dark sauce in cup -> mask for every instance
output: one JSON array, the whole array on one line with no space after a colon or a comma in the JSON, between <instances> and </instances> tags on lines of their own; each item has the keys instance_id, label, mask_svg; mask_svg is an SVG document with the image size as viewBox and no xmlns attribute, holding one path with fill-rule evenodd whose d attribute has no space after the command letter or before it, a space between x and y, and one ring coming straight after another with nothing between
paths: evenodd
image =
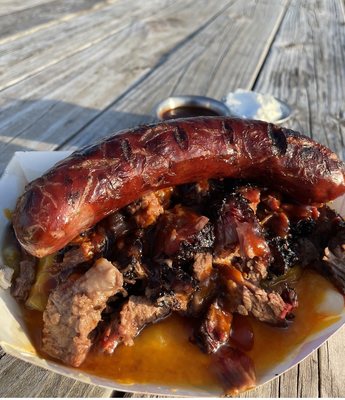
<instances>
[{"instance_id":1,"label":"dark sauce in cup","mask_svg":"<svg viewBox=\"0 0 345 400\"><path fill-rule=\"evenodd\" d=\"M190 117L207 116L218 116L222 115L213 110L205 107L197 106L182 106L176 108L165 110L161 115L161 119L166 120L171 119L186 118Z\"/></svg>"}]
</instances>

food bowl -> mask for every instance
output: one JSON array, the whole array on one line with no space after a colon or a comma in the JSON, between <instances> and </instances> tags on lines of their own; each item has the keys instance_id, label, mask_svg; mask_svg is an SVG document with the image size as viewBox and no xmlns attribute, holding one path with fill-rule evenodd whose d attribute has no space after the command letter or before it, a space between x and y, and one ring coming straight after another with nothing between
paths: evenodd
<instances>
[{"instance_id":1,"label":"food bowl","mask_svg":"<svg viewBox=\"0 0 345 400\"><path fill-rule=\"evenodd\" d=\"M26 361L60 374L85 382L110 388L118 391L137 392L172 396L176 395L197 397L202 396L216 396L222 394L222 388L211 388L203 386L171 385L133 383L129 384L104 378L73 368L64 366L57 362L41 358L32 344L25 324L21 308L10 294L9 289L0 289L0 315L1 321L5 321L0 332L0 344L7 353ZM10 162L0 182L0 209L13 209L18 197L23 191L26 184L40 175L57 162L70 154L69 152L17 152ZM330 312L332 317L328 326L308 336L298 345L290 351L289 356L281 360L258 377L258 385L265 383L300 362L321 345L345 323L345 315L342 297L335 289L327 294L322 303L322 307ZM1 212L0 221L0 240L2 244L8 222L6 218ZM343 216L345 212L345 195L334 202L334 206ZM0 265L4 263L0 256Z\"/></svg>"}]
</instances>

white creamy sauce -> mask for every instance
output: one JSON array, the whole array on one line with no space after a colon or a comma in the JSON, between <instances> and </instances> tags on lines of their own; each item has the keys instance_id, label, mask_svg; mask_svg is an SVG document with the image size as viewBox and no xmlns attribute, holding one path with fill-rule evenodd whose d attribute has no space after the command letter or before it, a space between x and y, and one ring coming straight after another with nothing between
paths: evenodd
<instances>
[{"instance_id":1,"label":"white creamy sauce","mask_svg":"<svg viewBox=\"0 0 345 400\"><path fill-rule=\"evenodd\" d=\"M274 122L284 118L284 111L280 102L275 97L271 95L258 93L241 89L237 89L236 91L228 94L225 99L225 102L233 115L243 118L257 119L269 122Z\"/></svg>"}]
</instances>

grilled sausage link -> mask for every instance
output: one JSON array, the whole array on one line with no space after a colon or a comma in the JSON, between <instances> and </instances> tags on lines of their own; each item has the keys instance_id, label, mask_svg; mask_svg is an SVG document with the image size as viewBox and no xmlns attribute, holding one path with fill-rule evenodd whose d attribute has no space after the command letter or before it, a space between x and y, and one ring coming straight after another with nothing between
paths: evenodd
<instances>
[{"instance_id":1,"label":"grilled sausage link","mask_svg":"<svg viewBox=\"0 0 345 400\"><path fill-rule=\"evenodd\" d=\"M286 193L300 203L322 203L334 199L345 192L344 165L331 150L295 132L265 122L218 117L203 117L168 121L124 131L93 145L76 152L27 186L26 191L18 200L13 222L17 238L26 250L39 258L59 250L81 232L92 226L107 215L127 205L149 191L170 186L211 178L230 177L251 179Z\"/></svg>"}]
</instances>

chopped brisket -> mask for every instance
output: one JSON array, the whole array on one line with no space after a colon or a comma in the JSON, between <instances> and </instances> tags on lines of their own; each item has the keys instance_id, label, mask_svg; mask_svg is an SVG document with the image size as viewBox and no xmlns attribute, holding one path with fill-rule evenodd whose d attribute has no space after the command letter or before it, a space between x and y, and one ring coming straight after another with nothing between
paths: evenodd
<instances>
[{"instance_id":1,"label":"chopped brisket","mask_svg":"<svg viewBox=\"0 0 345 400\"><path fill-rule=\"evenodd\" d=\"M338 232L335 237L331 238L321 258L315 259L312 260L310 266L312 267L331 281L338 289L341 293L345 295L345 230ZM310 255L310 249L308 249L308 255ZM315 246L312 246L314 249L315 250ZM308 246L311 246L310 242ZM314 255L315 258L315 251Z\"/></svg>"},{"instance_id":2,"label":"chopped brisket","mask_svg":"<svg viewBox=\"0 0 345 400\"><path fill-rule=\"evenodd\" d=\"M267 274L267 269L270 259L270 249L264 237L262 229L253 211L250 207L247 201L240 195L234 194L227 197L223 202L218 212L218 216L215 229L216 242L215 251L217 255L227 253L235 253L239 244L238 254L242 261L238 263L242 265L242 270L247 273L253 272L258 274L263 279Z\"/></svg>"},{"instance_id":3,"label":"chopped brisket","mask_svg":"<svg viewBox=\"0 0 345 400\"><path fill-rule=\"evenodd\" d=\"M149 276L147 286L145 292L145 296L151 300L155 304L162 306L167 306L173 310L186 313L188 304L193 294L197 288L194 278L188 273L178 266L174 266L172 260L166 259L168 260L163 260L159 263L153 263L149 271Z\"/></svg>"},{"instance_id":4,"label":"chopped brisket","mask_svg":"<svg viewBox=\"0 0 345 400\"><path fill-rule=\"evenodd\" d=\"M143 328L164 318L174 312L190 316L195 322L194 340L204 352L211 354L212 363L228 394L234 395L255 385L255 373L252 361L243 351L250 351L253 345L253 331L245 315L275 326L286 326L298 304L296 292L285 283L296 273L292 267L297 264L314 268L327 276L345 295L345 221L328 207L293 204L280 194L239 180L219 179L182 185L149 193L126 207L110 215L91 229L78 236L56 256L56 260L49 269L56 287L51 291L43 317L43 351L71 366L78 366L82 363L98 333L97 343L104 352L111 354L119 344L131 346ZM12 294L18 299L26 301L35 277L35 261L26 259L20 263L20 273L12 287Z\"/></svg>"},{"instance_id":5,"label":"chopped brisket","mask_svg":"<svg viewBox=\"0 0 345 400\"><path fill-rule=\"evenodd\" d=\"M155 239L155 246L154 253L158 256L164 255L169 257L174 256L179 252L182 244L188 249L188 245L192 245L199 241L198 235L206 226L209 220L207 217L198 214L193 211L181 206L176 206L171 210L167 211L162 215L160 217L156 226ZM209 242L205 243L209 247ZM202 234L201 241L204 239ZM202 246L204 242L199 245Z\"/></svg>"},{"instance_id":6,"label":"chopped brisket","mask_svg":"<svg viewBox=\"0 0 345 400\"><path fill-rule=\"evenodd\" d=\"M211 203L212 205L213 198L218 196L220 193L224 193L224 180L204 180L199 182L180 185L176 187L174 195L174 199L176 203L180 203L186 206L191 207L198 210L207 212Z\"/></svg>"},{"instance_id":7,"label":"chopped brisket","mask_svg":"<svg viewBox=\"0 0 345 400\"><path fill-rule=\"evenodd\" d=\"M337 213L325 205L319 210L320 215L317 220L307 226L307 230L304 226L297 226L301 230L296 232L297 239L298 257L301 265L313 268L331 280L334 285L345 295L345 222Z\"/></svg>"},{"instance_id":8,"label":"chopped brisket","mask_svg":"<svg viewBox=\"0 0 345 400\"><path fill-rule=\"evenodd\" d=\"M282 275L286 273L288 269L294 266L298 261L298 257L296 245L290 240L277 236L268 240L268 241L273 259L269 267L269 271L275 275Z\"/></svg>"},{"instance_id":9,"label":"chopped brisket","mask_svg":"<svg viewBox=\"0 0 345 400\"><path fill-rule=\"evenodd\" d=\"M253 211L255 214L257 210L257 207L260 201L261 195L259 188L248 185L249 186L243 186L238 189L238 194L239 192L242 196L242 197L246 199L250 207Z\"/></svg>"},{"instance_id":10,"label":"chopped brisket","mask_svg":"<svg viewBox=\"0 0 345 400\"><path fill-rule=\"evenodd\" d=\"M11 293L17 300L25 302L29 296L31 288L34 283L36 274L36 261L32 259L27 259L29 260L24 260L20 262L20 267L19 276L15 280L11 288Z\"/></svg>"},{"instance_id":11,"label":"chopped brisket","mask_svg":"<svg viewBox=\"0 0 345 400\"><path fill-rule=\"evenodd\" d=\"M198 253L194 256L194 260L192 268L194 278L197 282L197 287L188 306L188 314L196 317L200 315L209 305L212 301L217 291L217 271L214 267L213 269L212 256L210 253Z\"/></svg>"},{"instance_id":12,"label":"chopped brisket","mask_svg":"<svg viewBox=\"0 0 345 400\"><path fill-rule=\"evenodd\" d=\"M194 260L192 268L194 277L200 282L202 282L210 278L211 275L213 271L212 259L212 255L209 253L198 253L194 255Z\"/></svg>"},{"instance_id":13,"label":"chopped brisket","mask_svg":"<svg viewBox=\"0 0 345 400\"><path fill-rule=\"evenodd\" d=\"M122 290L123 279L121 274L115 266L104 258L97 260L93 266L83 275L76 280L71 279L65 283L60 285L52 291L49 297L47 306L43 314L44 325L43 330L42 346L43 351L53 357L61 360L65 363L72 366L77 367L83 362L92 344L90 336L91 332L96 328L101 319L101 314L106 305L107 300L116 293Z\"/></svg>"},{"instance_id":14,"label":"chopped brisket","mask_svg":"<svg viewBox=\"0 0 345 400\"><path fill-rule=\"evenodd\" d=\"M130 219L125 217L122 212L116 212L111 214L102 221L100 222L107 232L113 241L123 236L135 228L134 224Z\"/></svg>"},{"instance_id":15,"label":"chopped brisket","mask_svg":"<svg viewBox=\"0 0 345 400\"><path fill-rule=\"evenodd\" d=\"M114 246L114 257L124 278L124 288L127 290L138 282L147 278L147 273L142 258L143 249L142 230L135 230L135 231L117 240Z\"/></svg>"},{"instance_id":16,"label":"chopped brisket","mask_svg":"<svg viewBox=\"0 0 345 400\"><path fill-rule=\"evenodd\" d=\"M220 300L216 299L210 306L204 318L201 323L201 326L194 333L194 337L196 342L203 351L209 354L216 352L219 348L227 343L229 339L232 320L232 314L231 314L225 310Z\"/></svg>"},{"instance_id":17,"label":"chopped brisket","mask_svg":"<svg viewBox=\"0 0 345 400\"><path fill-rule=\"evenodd\" d=\"M275 238L276 237L283 238L287 238L290 230L290 222L287 216L284 212L273 212L267 216L261 223L261 224L265 230L267 236Z\"/></svg>"},{"instance_id":18,"label":"chopped brisket","mask_svg":"<svg viewBox=\"0 0 345 400\"><path fill-rule=\"evenodd\" d=\"M173 188L169 187L164 189L154 192L149 193L143 196L137 201L133 203L126 207L127 212L132 215L134 220L138 227L145 228L151 225L156 222L158 217L163 213L165 209L169 204L171 195L173 191Z\"/></svg>"},{"instance_id":19,"label":"chopped brisket","mask_svg":"<svg viewBox=\"0 0 345 400\"><path fill-rule=\"evenodd\" d=\"M224 346L214 355L212 365L224 388L226 395L235 396L239 393L252 388L256 385L256 375L253 362L243 351L228 346Z\"/></svg>"},{"instance_id":20,"label":"chopped brisket","mask_svg":"<svg viewBox=\"0 0 345 400\"><path fill-rule=\"evenodd\" d=\"M274 291L268 292L263 289L258 287L247 281L236 279L227 279L228 302L227 304L231 312L236 312L241 315L251 315L258 320L277 326L287 326L286 317L290 315L293 309L293 304L287 303L283 300L280 294Z\"/></svg>"},{"instance_id":21,"label":"chopped brisket","mask_svg":"<svg viewBox=\"0 0 345 400\"><path fill-rule=\"evenodd\" d=\"M144 297L130 296L128 300L124 304L121 310L106 328L101 338L100 343L101 349L107 353L111 354L120 343L130 346L134 344L134 339L146 325L153 323L169 315L171 309L167 306L158 306L154 304L148 299Z\"/></svg>"}]
</instances>

